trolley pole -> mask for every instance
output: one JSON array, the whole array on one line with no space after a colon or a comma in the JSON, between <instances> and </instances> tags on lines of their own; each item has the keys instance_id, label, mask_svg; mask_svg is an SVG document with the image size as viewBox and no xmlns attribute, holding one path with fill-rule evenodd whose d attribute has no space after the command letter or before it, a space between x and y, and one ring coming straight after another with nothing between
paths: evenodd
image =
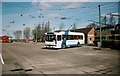
<instances>
[{"instance_id":1,"label":"trolley pole","mask_svg":"<svg viewBox=\"0 0 120 76\"><path fill-rule=\"evenodd\" d=\"M101 12L100 5L98 5L99 11L99 20L100 32L100 49L102 46L102 39L101 26Z\"/></svg>"}]
</instances>

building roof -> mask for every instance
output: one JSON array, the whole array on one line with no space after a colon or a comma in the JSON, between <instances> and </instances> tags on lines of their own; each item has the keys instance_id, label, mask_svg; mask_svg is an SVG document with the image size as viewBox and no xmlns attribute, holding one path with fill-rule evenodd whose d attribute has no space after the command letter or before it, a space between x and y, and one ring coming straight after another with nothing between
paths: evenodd
<instances>
[{"instance_id":1,"label":"building roof","mask_svg":"<svg viewBox=\"0 0 120 76\"><path fill-rule=\"evenodd\" d=\"M115 25L108 25L110 26L105 26L101 27L101 29L106 29L110 28L111 29L115 27ZM96 27L96 30L100 30L100 28L99 26L97 29Z\"/></svg>"},{"instance_id":2,"label":"building roof","mask_svg":"<svg viewBox=\"0 0 120 76\"><path fill-rule=\"evenodd\" d=\"M81 32L85 34L86 34L93 28L82 28L78 29L75 29L75 33L76 32ZM73 31L74 31L74 30L70 30Z\"/></svg>"}]
</instances>

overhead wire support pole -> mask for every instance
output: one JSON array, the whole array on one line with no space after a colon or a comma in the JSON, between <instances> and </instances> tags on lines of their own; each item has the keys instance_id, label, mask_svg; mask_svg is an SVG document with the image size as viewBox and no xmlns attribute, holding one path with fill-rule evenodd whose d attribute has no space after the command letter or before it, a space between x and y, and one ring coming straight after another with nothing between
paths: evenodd
<instances>
[{"instance_id":1,"label":"overhead wire support pole","mask_svg":"<svg viewBox=\"0 0 120 76\"><path fill-rule=\"evenodd\" d=\"M102 39L101 26L101 12L100 5L98 5L99 11L99 21L100 33L100 49L102 46Z\"/></svg>"}]
</instances>

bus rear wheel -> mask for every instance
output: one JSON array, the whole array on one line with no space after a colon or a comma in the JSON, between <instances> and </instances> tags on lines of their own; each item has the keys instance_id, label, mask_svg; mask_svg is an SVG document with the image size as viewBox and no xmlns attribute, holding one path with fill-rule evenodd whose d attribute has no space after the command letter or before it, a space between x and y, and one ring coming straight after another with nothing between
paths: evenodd
<instances>
[{"instance_id":1,"label":"bus rear wheel","mask_svg":"<svg viewBox=\"0 0 120 76\"><path fill-rule=\"evenodd\" d=\"M77 44L78 48L80 45L79 41Z\"/></svg>"},{"instance_id":2,"label":"bus rear wheel","mask_svg":"<svg viewBox=\"0 0 120 76\"><path fill-rule=\"evenodd\" d=\"M66 44L63 44L62 47L63 49L66 48Z\"/></svg>"}]
</instances>

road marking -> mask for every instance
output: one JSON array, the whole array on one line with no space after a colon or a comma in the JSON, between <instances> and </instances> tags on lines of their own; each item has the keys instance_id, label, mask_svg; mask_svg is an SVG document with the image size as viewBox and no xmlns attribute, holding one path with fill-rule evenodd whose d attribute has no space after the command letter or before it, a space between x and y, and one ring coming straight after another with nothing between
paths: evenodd
<instances>
[{"instance_id":1,"label":"road marking","mask_svg":"<svg viewBox=\"0 0 120 76\"><path fill-rule=\"evenodd\" d=\"M3 58L2 57L0 53L0 55L1 63L4 64Z\"/></svg>"}]
</instances>

